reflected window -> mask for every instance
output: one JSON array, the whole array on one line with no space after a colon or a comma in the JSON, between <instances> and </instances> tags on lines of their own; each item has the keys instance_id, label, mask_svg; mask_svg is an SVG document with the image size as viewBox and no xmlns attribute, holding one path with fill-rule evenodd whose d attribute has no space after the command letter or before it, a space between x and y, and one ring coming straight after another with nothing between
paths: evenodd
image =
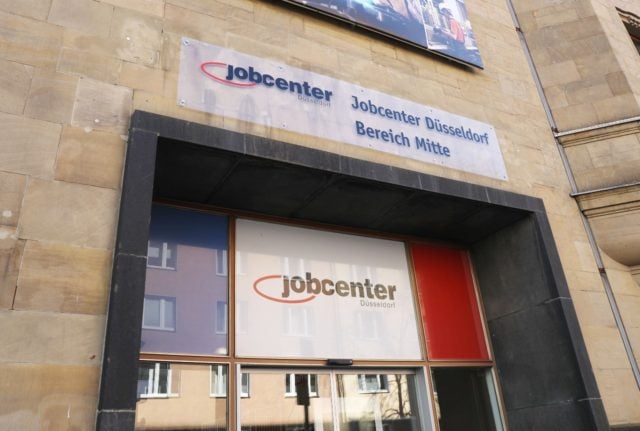
<instances>
[{"instance_id":1,"label":"reflected window","mask_svg":"<svg viewBox=\"0 0 640 431\"><path fill-rule=\"evenodd\" d=\"M227 383L228 379L227 366L225 365L211 365L211 386L210 395L214 397L227 397Z\"/></svg>"},{"instance_id":2,"label":"reflected window","mask_svg":"<svg viewBox=\"0 0 640 431\"><path fill-rule=\"evenodd\" d=\"M235 329L236 333L246 334L248 329L248 301L236 301L236 307L235 311L236 315L236 324Z\"/></svg>"},{"instance_id":3,"label":"reflected window","mask_svg":"<svg viewBox=\"0 0 640 431\"><path fill-rule=\"evenodd\" d=\"M295 306L286 308L285 321L285 334L291 336L305 337L313 335L313 329L312 312L308 308L299 306Z\"/></svg>"},{"instance_id":4,"label":"reflected window","mask_svg":"<svg viewBox=\"0 0 640 431\"><path fill-rule=\"evenodd\" d=\"M171 369L169 363L147 362L141 362L139 366L137 392L138 398L167 398L171 392Z\"/></svg>"},{"instance_id":5,"label":"reflected window","mask_svg":"<svg viewBox=\"0 0 640 431\"><path fill-rule=\"evenodd\" d=\"M437 401L437 417L442 431L466 431L470 429L477 431L502 431L503 429L497 396L491 370L487 368L443 367L433 367L432 372L434 387L434 396Z\"/></svg>"},{"instance_id":6,"label":"reflected window","mask_svg":"<svg viewBox=\"0 0 640 431\"><path fill-rule=\"evenodd\" d=\"M216 274L219 276L228 276L228 254L227 250L216 250Z\"/></svg>"},{"instance_id":7,"label":"reflected window","mask_svg":"<svg viewBox=\"0 0 640 431\"><path fill-rule=\"evenodd\" d=\"M358 388L359 392L364 393L369 393L388 392L388 381L386 375L376 374L358 374Z\"/></svg>"},{"instance_id":8,"label":"reflected window","mask_svg":"<svg viewBox=\"0 0 640 431\"><path fill-rule=\"evenodd\" d=\"M359 338L365 340L376 340L379 338L378 323L378 314L371 312L361 311L357 313L357 333Z\"/></svg>"},{"instance_id":9,"label":"reflected window","mask_svg":"<svg viewBox=\"0 0 640 431\"><path fill-rule=\"evenodd\" d=\"M250 395L250 375L247 373L241 373L241 385L240 394L242 398L248 398Z\"/></svg>"},{"instance_id":10,"label":"reflected window","mask_svg":"<svg viewBox=\"0 0 640 431\"><path fill-rule=\"evenodd\" d=\"M194 210L153 204L149 229L149 257L145 282L145 293L140 352L147 353L195 355L228 355L228 277L220 274L222 268L226 273L228 242L228 217ZM174 270L157 270L163 266Z\"/></svg>"},{"instance_id":11,"label":"reflected window","mask_svg":"<svg viewBox=\"0 0 640 431\"><path fill-rule=\"evenodd\" d=\"M176 300L172 297L149 296L144 297L143 320L143 329L150 329L168 331L175 331L176 323Z\"/></svg>"},{"instance_id":12,"label":"reflected window","mask_svg":"<svg viewBox=\"0 0 640 431\"><path fill-rule=\"evenodd\" d=\"M153 268L168 269L172 270L176 269L176 244L172 243L154 240L149 240L148 244L147 259L147 266Z\"/></svg>"},{"instance_id":13,"label":"reflected window","mask_svg":"<svg viewBox=\"0 0 640 431\"><path fill-rule=\"evenodd\" d=\"M308 392L310 397L318 397L318 376L315 374L285 374L285 396L289 397L293 397L297 396L296 381L297 377L297 385L304 384L304 382L300 380L305 379L308 386Z\"/></svg>"},{"instance_id":14,"label":"reflected window","mask_svg":"<svg viewBox=\"0 0 640 431\"><path fill-rule=\"evenodd\" d=\"M228 397L212 397L210 391L212 368L210 364L199 364L184 362L163 363L149 362L142 362L140 368L140 375L138 383L138 390L139 398L136 404L135 423L135 431L164 430L182 431L193 430L223 431L227 429L228 405Z\"/></svg>"},{"instance_id":15,"label":"reflected window","mask_svg":"<svg viewBox=\"0 0 640 431\"><path fill-rule=\"evenodd\" d=\"M215 315L216 323L216 334L227 334L228 310L228 305L226 301L218 301L216 307L216 317Z\"/></svg>"}]
</instances>

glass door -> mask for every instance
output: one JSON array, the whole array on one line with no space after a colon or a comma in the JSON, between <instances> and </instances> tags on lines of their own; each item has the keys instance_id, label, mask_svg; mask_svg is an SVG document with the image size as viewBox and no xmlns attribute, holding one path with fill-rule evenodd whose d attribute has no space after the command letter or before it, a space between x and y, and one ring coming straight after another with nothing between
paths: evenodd
<instances>
[{"instance_id":1,"label":"glass door","mask_svg":"<svg viewBox=\"0 0 640 431\"><path fill-rule=\"evenodd\" d=\"M250 381L251 394L239 398L239 423L241 431L415 431L432 428L422 426L419 406L429 404L418 401L419 393L416 383L417 374L410 370L376 370L348 371L285 369L241 369L243 382Z\"/></svg>"}]
</instances>

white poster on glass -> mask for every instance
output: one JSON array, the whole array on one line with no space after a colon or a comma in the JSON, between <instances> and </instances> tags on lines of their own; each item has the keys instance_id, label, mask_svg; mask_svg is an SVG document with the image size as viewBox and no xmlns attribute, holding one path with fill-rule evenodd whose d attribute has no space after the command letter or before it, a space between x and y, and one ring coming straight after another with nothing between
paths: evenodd
<instances>
[{"instance_id":1,"label":"white poster on glass","mask_svg":"<svg viewBox=\"0 0 640 431\"><path fill-rule=\"evenodd\" d=\"M241 219L236 224L236 263L235 286L236 316L236 351L238 356L259 357L342 359L416 360L422 358L409 272L404 244L399 242Z\"/></svg>"}]
</instances>

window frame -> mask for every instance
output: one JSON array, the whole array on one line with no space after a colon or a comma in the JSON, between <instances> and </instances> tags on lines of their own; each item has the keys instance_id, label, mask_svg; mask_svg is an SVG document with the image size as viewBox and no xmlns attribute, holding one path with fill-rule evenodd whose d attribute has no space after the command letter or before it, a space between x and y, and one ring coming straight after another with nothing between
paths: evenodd
<instances>
[{"instance_id":1,"label":"window frame","mask_svg":"<svg viewBox=\"0 0 640 431\"><path fill-rule=\"evenodd\" d=\"M213 398L226 398L228 393L229 383L229 366L225 364L210 364L210 377L209 381L210 385L209 396ZM214 383L214 375L216 379ZM221 383L223 386L221 389ZM214 369L216 370L214 373Z\"/></svg>"},{"instance_id":2,"label":"window frame","mask_svg":"<svg viewBox=\"0 0 640 431\"><path fill-rule=\"evenodd\" d=\"M314 373L285 373L285 398L297 397L297 391L295 385L295 376L302 374L306 375L309 389L309 398L315 398L319 397L318 384L318 374ZM314 387L315 385L315 390L312 390L312 375L315 382Z\"/></svg>"},{"instance_id":3,"label":"window frame","mask_svg":"<svg viewBox=\"0 0 640 431\"><path fill-rule=\"evenodd\" d=\"M142 329L145 330L149 330L169 332L175 332L177 329L177 300L175 297L162 295L144 295L144 301L151 300L160 300L159 315L160 325L156 326L145 324L145 310L148 308L143 305ZM166 303L173 303L173 327L169 327L165 325L166 321Z\"/></svg>"},{"instance_id":4,"label":"window frame","mask_svg":"<svg viewBox=\"0 0 640 431\"><path fill-rule=\"evenodd\" d=\"M387 393L389 392L389 384L388 379L386 374L357 374L358 388L358 392L362 394ZM369 376L376 376L377 388L375 389L367 389L366 378Z\"/></svg>"},{"instance_id":5,"label":"window frame","mask_svg":"<svg viewBox=\"0 0 640 431\"><path fill-rule=\"evenodd\" d=\"M147 369L149 375L148 380L150 383L152 379L154 384L149 384L146 388L154 388L152 392L140 393L138 390L137 397L140 399L156 399L169 398L173 396L171 388L172 375L171 362L158 362L142 361L138 364L153 364L153 369ZM167 371L166 374L166 392L159 392L158 389L160 385L160 366L166 364Z\"/></svg>"},{"instance_id":6,"label":"window frame","mask_svg":"<svg viewBox=\"0 0 640 431\"><path fill-rule=\"evenodd\" d=\"M147 264L148 268L168 270L176 270L177 266L177 244L172 242L162 241L158 240L154 240L148 239ZM158 249L159 253L160 265L149 264L149 250L152 248L151 241L161 243L161 247L153 247ZM170 260L174 262L173 266L167 265ZM152 259L156 259L155 257Z\"/></svg>"}]
</instances>

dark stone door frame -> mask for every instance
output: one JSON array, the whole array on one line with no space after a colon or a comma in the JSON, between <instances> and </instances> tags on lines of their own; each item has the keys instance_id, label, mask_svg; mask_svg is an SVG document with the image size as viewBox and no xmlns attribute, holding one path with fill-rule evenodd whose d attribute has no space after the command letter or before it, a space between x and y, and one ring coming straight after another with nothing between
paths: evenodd
<instances>
[{"instance_id":1,"label":"dark stone door frame","mask_svg":"<svg viewBox=\"0 0 640 431\"><path fill-rule=\"evenodd\" d=\"M541 199L360 160L263 138L137 111L133 114L126 158L108 314L97 422L98 430L134 430L137 373L145 279L148 229L153 198L175 199L288 218L454 242L470 249L484 306L510 430L605 431L609 428L542 200ZM241 192L243 200L234 199ZM362 208L371 201L371 208Z\"/></svg>"}]
</instances>

